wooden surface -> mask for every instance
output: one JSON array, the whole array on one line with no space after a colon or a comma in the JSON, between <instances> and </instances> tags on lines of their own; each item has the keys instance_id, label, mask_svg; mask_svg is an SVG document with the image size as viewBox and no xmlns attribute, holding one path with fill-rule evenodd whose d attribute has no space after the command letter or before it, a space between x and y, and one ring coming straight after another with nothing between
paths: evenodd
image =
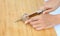
<instances>
[{"instance_id":1,"label":"wooden surface","mask_svg":"<svg viewBox=\"0 0 60 36\"><path fill-rule=\"evenodd\" d=\"M18 19L22 17L21 16L25 13L28 13L29 14L33 12L34 12L39 9L39 7L43 4L43 0L0 0L0 36L56 36L55 30L52 28L44 30L38 31L37 31L30 26L31 25L26 25L22 22L21 21L19 22L14 22Z\"/></svg>"}]
</instances>

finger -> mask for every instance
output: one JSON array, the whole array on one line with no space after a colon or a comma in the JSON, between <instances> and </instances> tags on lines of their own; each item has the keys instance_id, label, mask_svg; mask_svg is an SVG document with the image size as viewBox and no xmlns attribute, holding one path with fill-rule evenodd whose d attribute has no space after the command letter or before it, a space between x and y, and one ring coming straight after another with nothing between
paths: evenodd
<instances>
[{"instance_id":1,"label":"finger","mask_svg":"<svg viewBox=\"0 0 60 36\"><path fill-rule=\"evenodd\" d=\"M52 24L50 25L45 27L45 29L51 28L55 26L56 25Z\"/></svg>"},{"instance_id":2,"label":"finger","mask_svg":"<svg viewBox=\"0 0 60 36\"><path fill-rule=\"evenodd\" d=\"M28 20L24 22L26 23L33 22L39 20L37 17L33 17Z\"/></svg>"},{"instance_id":3,"label":"finger","mask_svg":"<svg viewBox=\"0 0 60 36\"><path fill-rule=\"evenodd\" d=\"M40 24L36 24L38 25L33 25L32 24L33 28L37 28L43 26Z\"/></svg>"},{"instance_id":4,"label":"finger","mask_svg":"<svg viewBox=\"0 0 60 36\"><path fill-rule=\"evenodd\" d=\"M44 21L38 20L36 21L30 22L31 25L39 25L37 24L46 25L42 23L44 23Z\"/></svg>"},{"instance_id":5,"label":"finger","mask_svg":"<svg viewBox=\"0 0 60 36\"><path fill-rule=\"evenodd\" d=\"M47 26L40 24L36 24L38 25L33 25L33 28L39 28L44 27L45 28Z\"/></svg>"},{"instance_id":6,"label":"finger","mask_svg":"<svg viewBox=\"0 0 60 36\"><path fill-rule=\"evenodd\" d=\"M36 28L36 30L43 30L45 28L43 27L40 27Z\"/></svg>"},{"instance_id":7,"label":"finger","mask_svg":"<svg viewBox=\"0 0 60 36\"><path fill-rule=\"evenodd\" d=\"M31 25L35 25L40 24L40 21L39 20L37 21L30 22Z\"/></svg>"},{"instance_id":8,"label":"finger","mask_svg":"<svg viewBox=\"0 0 60 36\"><path fill-rule=\"evenodd\" d=\"M28 24L29 22L29 20L25 21L25 24Z\"/></svg>"},{"instance_id":9,"label":"finger","mask_svg":"<svg viewBox=\"0 0 60 36\"><path fill-rule=\"evenodd\" d=\"M53 9L52 8L48 8L47 10L43 12L43 14L47 14L53 11Z\"/></svg>"}]
</instances>

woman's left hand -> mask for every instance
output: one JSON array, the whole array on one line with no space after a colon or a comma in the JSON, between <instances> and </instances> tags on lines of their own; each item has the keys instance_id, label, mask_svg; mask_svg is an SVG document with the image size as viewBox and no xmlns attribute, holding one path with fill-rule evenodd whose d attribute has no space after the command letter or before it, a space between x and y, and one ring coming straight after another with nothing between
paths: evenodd
<instances>
[{"instance_id":1,"label":"woman's left hand","mask_svg":"<svg viewBox=\"0 0 60 36\"><path fill-rule=\"evenodd\" d=\"M56 25L55 22L54 24L55 19L54 15L48 14L43 14L35 16L30 19L24 22L27 24L28 23L31 25L33 25L31 26L37 30L40 30L48 28L50 28Z\"/></svg>"}]
</instances>

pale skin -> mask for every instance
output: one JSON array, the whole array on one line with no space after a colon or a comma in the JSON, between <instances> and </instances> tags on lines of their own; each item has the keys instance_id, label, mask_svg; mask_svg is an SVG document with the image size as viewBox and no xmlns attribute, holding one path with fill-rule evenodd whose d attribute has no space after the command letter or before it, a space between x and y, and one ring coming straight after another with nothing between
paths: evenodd
<instances>
[{"instance_id":1,"label":"pale skin","mask_svg":"<svg viewBox=\"0 0 60 36\"><path fill-rule=\"evenodd\" d=\"M60 24L60 14L54 15L49 14L50 12L56 10L60 5L60 0L50 0L46 2L45 2L44 6L41 7L41 9L49 9L45 11L44 12L44 13L40 15L35 16L30 19L24 22L27 24L28 22L31 26L32 25L33 28L37 30L40 30L50 28L55 26L56 25Z\"/></svg>"}]
</instances>

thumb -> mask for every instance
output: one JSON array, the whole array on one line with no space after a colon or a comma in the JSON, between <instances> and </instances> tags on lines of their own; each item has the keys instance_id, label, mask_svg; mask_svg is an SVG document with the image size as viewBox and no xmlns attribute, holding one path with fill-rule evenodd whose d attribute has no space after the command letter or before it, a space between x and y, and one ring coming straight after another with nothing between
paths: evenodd
<instances>
[{"instance_id":1,"label":"thumb","mask_svg":"<svg viewBox=\"0 0 60 36\"><path fill-rule=\"evenodd\" d=\"M43 6L39 8L41 9L39 10L46 10L42 13L44 14L47 14L52 11L52 8L51 7Z\"/></svg>"},{"instance_id":2,"label":"thumb","mask_svg":"<svg viewBox=\"0 0 60 36\"><path fill-rule=\"evenodd\" d=\"M54 10L52 8L48 8L42 13L44 14L48 14Z\"/></svg>"}]
</instances>

